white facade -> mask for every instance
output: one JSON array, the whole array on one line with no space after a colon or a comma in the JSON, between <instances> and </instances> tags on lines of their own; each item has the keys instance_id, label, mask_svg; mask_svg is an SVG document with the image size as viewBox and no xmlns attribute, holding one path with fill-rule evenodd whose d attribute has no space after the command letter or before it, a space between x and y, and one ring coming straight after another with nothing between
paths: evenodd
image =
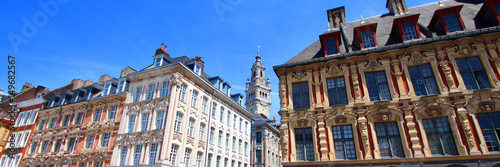
<instances>
[{"instance_id":1,"label":"white facade","mask_svg":"<svg viewBox=\"0 0 500 167\"><path fill-rule=\"evenodd\" d=\"M233 162L242 167L250 165L250 124L251 114L226 94L214 87L195 66L194 70L185 65L190 62L175 62L164 52L159 53L155 57L155 61L162 61L141 71L128 75L130 82L126 105L124 112L110 166L141 166L145 165L152 166L185 166L193 167L216 166L218 157L220 167L226 159L230 164ZM231 143L228 147L225 142L228 135ZM218 136L222 131L222 139ZM232 144L236 140L236 147ZM222 112L223 120L220 120ZM219 147L219 142L223 143Z\"/></svg>"}]
</instances>

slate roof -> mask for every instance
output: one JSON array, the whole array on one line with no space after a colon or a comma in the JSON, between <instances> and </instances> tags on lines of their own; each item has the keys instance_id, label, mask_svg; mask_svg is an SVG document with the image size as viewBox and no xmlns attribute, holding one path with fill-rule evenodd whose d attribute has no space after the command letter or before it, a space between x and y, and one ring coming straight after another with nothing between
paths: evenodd
<instances>
[{"instance_id":1,"label":"slate roof","mask_svg":"<svg viewBox=\"0 0 500 167\"><path fill-rule=\"evenodd\" d=\"M442 1L443 5L439 6L437 2L409 8L405 14L395 15L388 13L364 19L364 23L359 20L347 23L344 27L346 36L341 38L348 38L348 46L352 51L346 52L344 44L340 39L339 54L331 56L325 57L323 48L319 39L313 43L301 52L284 64L272 67L275 69L319 61L325 61L331 59L363 54L367 54L373 52L379 52L385 50L403 47L407 47L411 45L430 43L436 41L473 35L479 33L478 29L486 29L489 31L500 31L498 27L484 28L490 26L478 19L473 19L476 17L476 13L480 10L483 4L480 0L450 0L446 1ZM460 14L465 26L465 30L447 35L443 35L439 36L431 29L427 36L422 32L429 30L428 26L436 10L444 9L463 5ZM400 18L411 16L418 15L418 22L421 33L421 39L403 43L399 34L392 33L393 20ZM377 24L376 35L377 46L366 49L361 49L355 44L354 37L354 28L369 25L371 24ZM328 31L322 34L327 34L339 32L339 27Z\"/></svg>"}]
</instances>

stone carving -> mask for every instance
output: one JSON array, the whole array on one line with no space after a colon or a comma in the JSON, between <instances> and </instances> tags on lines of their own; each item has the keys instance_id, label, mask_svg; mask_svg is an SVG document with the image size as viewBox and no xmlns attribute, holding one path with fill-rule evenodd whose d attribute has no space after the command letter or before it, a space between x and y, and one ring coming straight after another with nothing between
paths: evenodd
<instances>
[{"instance_id":1,"label":"stone carving","mask_svg":"<svg viewBox=\"0 0 500 167\"><path fill-rule=\"evenodd\" d=\"M494 110L495 108L495 104L491 101L485 101L487 102L483 102L479 103L479 108L484 112L490 112Z\"/></svg>"},{"instance_id":2,"label":"stone carving","mask_svg":"<svg viewBox=\"0 0 500 167\"><path fill-rule=\"evenodd\" d=\"M432 105L428 107L425 111L428 116L433 117L439 116L442 115L442 112L440 107L436 104L434 105Z\"/></svg>"},{"instance_id":3,"label":"stone carving","mask_svg":"<svg viewBox=\"0 0 500 167\"><path fill-rule=\"evenodd\" d=\"M147 143L152 143L159 142L163 140L163 129L160 129L156 130L141 132L132 133L118 134L117 138L118 139L114 142L119 145L131 145ZM175 132L174 135L175 137Z\"/></svg>"},{"instance_id":4,"label":"stone carving","mask_svg":"<svg viewBox=\"0 0 500 167\"><path fill-rule=\"evenodd\" d=\"M297 123L299 127L304 127L308 125L308 120L304 119L300 119L302 120L298 120Z\"/></svg>"},{"instance_id":5,"label":"stone carving","mask_svg":"<svg viewBox=\"0 0 500 167\"><path fill-rule=\"evenodd\" d=\"M94 107L96 109L100 109L104 108L105 104L105 101L101 100L95 104Z\"/></svg>"},{"instance_id":6,"label":"stone carving","mask_svg":"<svg viewBox=\"0 0 500 167\"><path fill-rule=\"evenodd\" d=\"M179 140L177 141L182 142L182 134L179 132L174 132L173 136L173 140Z\"/></svg>"},{"instance_id":7,"label":"stone carving","mask_svg":"<svg viewBox=\"0 0 500 167\"><path fill-rule=\"evenodd\" d=\"M382 112L377 114L379 118L380 121L390 121L391 119L392 113L388 112Z\"/></svg>"},{"instance_id":8,"label":"stone carving","mask_svg":"<svg viewBox=\"0 0 500 167\"><path fill-rule=\"evenodd\" d=\"M419 64L423 62L426 58L419 52L414 52L411 54L411 58L410 60L412 63Z\"/></svg>"},{"instance_id":9,"label":"stone carving","mask_svg":"<svg viewBox=\"0 0 500 167\"><path fill-rule=\"evenodd\" d=\"M439 64L445 75L446 80L448 84L448 87L456 87L454 82L451 70L451 67L449 65L449 61L444 59L446 58L446 53L441 53L439 54L438 55L439 60L440 58Z\"/></svg>"},{"instance_id":10,"label":"stone carving","mask_svg":"<svg viewBox=\"0 0 500 167\"><path fill-rule=\"evenodd\" d=\"M114 98L114 99L109 102L108 101L108 106L116 106L120 105L121 101L119 98Z\"/></svg>"},{"instance_id":11,"label":"stone carving","mask_svg":"<svg viewBox=\"0 0 500 167\"><path fill-rule=\"evenodd\" d=\"M370 147L368 137L368 132L366 122L359 122L359 126L361 133L361 135L363 143L365 155L371 154L370 153ZM363 117L364 118L359 118L361 119L366 121L367 120Z\"/></svg>"},{"instance_id":12,"label":"stone carving","mask_svg":"<svg viewBox=\"0 0 500 167\"><path fill-rule=\"evenodd\" d=\"M181 80L182 76L178 73L174 73L172 76L171 81L169 81L173 84L171 85L180 86L182 82Z\"/></svg>"},{"instance_id":13,"label":"stone carving","mask_svg":"<svg viewBox=\"0 0 500 167\"><path fill-rule=\"evenodd\" d=\"M355 99L359 100L360 98L361 100L361 94L359 86L358 75L357 69L356 66L352 66L351 69L350 68L352 78L354 91L355 97Z\"/></svg>"},{"instance_id":14,"label":"stone carving","mask_svg":"<svg viewBox=\"0 0 500 167\"><path fill-rule=\"evenodd\" d=\"M379 63L378 63L376 59L370 59L365 70L372 70L377 68L381 68L383 66Z\"/></svg>"},{"instance_id":15,"label":"stone carving","mask_svg":"<svg viewBox=\"0 0 500 167\"><path fill-rule=\"evenodd\" d=\"M335 123L338 124L343 124L347 122L347 118L344 116L342 115L335 118Z\"/></svg>"},{"instance_id":16,"label":"stone carving","mask_svg":"<svg viewBox=\"0 0 500 167\"><path fill-rule=\"evenodd\" d=\"M460 121L463 127L466 138L471 151L477 151L476 144L474 140L474 137L470 127L468 118L467 114L463 113L465 114L460 114Z\"/></svg>"},{"instance_id":17,"label":"stone carving","mask_svg":"<svg viewBox=\"0 0 500 167\"><path fill-rule=\"evenodd\" d=\"M186 143L191 145L194 146L194 138L192 137L188 137L187 142Z\"/></svg>"}]
</instances>

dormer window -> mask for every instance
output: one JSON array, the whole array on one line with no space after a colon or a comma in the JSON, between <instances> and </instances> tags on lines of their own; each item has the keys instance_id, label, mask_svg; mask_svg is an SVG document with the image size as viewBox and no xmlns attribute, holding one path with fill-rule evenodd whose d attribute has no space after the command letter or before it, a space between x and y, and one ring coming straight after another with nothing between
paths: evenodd
<instances>
[{"instance_id":1,"label":"dormer window","mask_svg":"<svg viewBox=\"0 0 500 167\"><path fill-rule=\"evenodd\" d=\"M415 27L414 23L411 21L407 22L401 24L403 32L403 33L405 40L408 40L417 39L418 37Z\"/></svg>"},{"instance_id":2,"label":"dormer window","mask_svg":"<svg viewBox=\"0 0 500 167\"><path fill-rule=\"evenodd\" d=\"M331 37L333 38L326 39L327 53L328 55L332 54L336 54L338 53L338 49L337 40L335 37Z\"/></svg>"},{"instance_id":3,"label":"dormer window","mask_svg":"<svg viewBox=\"0 0 500 167\"><path fill-rule=\"evenodd\" d=\"M325 51L324 55L329 55L336 54L340 52L339 48L340 42L339 44L340 36L340 32L333 32L333 33L322 35L320 36L320 40Z\"/></svg>"},{"instance_id":4,"label":"dormer window","mask_svg":"<svg viewBox=\"0 0 500 167\"><path fill-rule=\"evenodd\" d=\"M192 61L194 62L187 63L187 67L191 69L192 71L198 75L201 75L201 64L200 64L196 61Z\"/></svg>"},{"instance_id":5,"label":"dormer window","mask_svg":"<svg viewBox=\"0 0 500 167\"><path fill-rule=\"evenodd\" d=\"M111 85L111 83L106 83L108 84L105 84L103 89L102 96L105 96L109 94L109 90Z\"/></svg>"},{"instance_id":6,"label":"dormer window","mask_svg":"<svg viewBox=\"0 0 500 167\"><path fill-rule=\"evenodd\" d=\"M156 58L155 67L157 67L161 66L161 60L163 59L159 58Z\"/></svg>"},{"instance_id":7,"label":"dormer window","mask_svg":"<svg viewBox=\"0 0 500 167\"><path fill-rule=\"evenodd\" d=\"M196 67L195 65L195 71L193 71L197 74L200 74L201 70L201 68L198 64Z\"/></svg>"},{"instance_id":8,"label":"dormer window","mask_svg":"<svg viewBox=\"0 0 500 167\"><path fill-rule=\"evenodd\" d=\"M375 35L377 24L370 24L372 25L368 25L360 27L354 28L354 36L355 44L359 44L358 46L361 48L366 48L375 47L377 44L376 40Z\"/></svg>"},{"instance_id":9,"label":"dormer window","mask_svg":"<svg viewBox=\"0 0 500 167\"><path fill-rule=\"evenodd\" d=\"M453 32L460 31L464 30L464 25L462 21L459 13L463 6L456 6L452 7L436 10L430 22L428 27L434 31L435 31L437 35L445 35Z\"/></svg>"},{"instance_id":10,"label":"dormer window","mask_svg":"<svg viewBox=\"0 0 500 167\"><path fill-rule=\"evenodd\" d=\"M116 93L119 93L124 91L125 83L126 85L126 80L123 80L119 81Z\"/></svg>"},{"instance_id":11,"label":"dormer window","mask_svg":"<svg viewBox=\"0 0 500 167\"><path fill-rule=\"evenodd\" d=\"M446 26L448 30L448 32L452 32L459 31L463 30L462 25L461 25L459 20L456 14L455 13L451 13L449 14L443 15L443 17L445 21Z\"/></svg>"}]
</instances>

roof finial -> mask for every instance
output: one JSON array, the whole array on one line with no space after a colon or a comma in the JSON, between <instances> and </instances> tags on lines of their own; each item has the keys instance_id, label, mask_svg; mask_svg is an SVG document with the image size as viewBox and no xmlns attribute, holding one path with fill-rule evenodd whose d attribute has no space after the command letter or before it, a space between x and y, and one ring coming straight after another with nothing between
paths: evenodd
<instances>
[{"instance_id":1,"label":"roof finial","mask_svg":"<svg viewBox=\"0 0 500 167\"><path fill-rule=\"evenodd\" d=\"M260 52L260 45L258 45L258 55Z\"/></svg>"},{"instance_id":2,"label":"roof finial","mask_svg":"<svg viewBox=\"0 0 500 167\"><path fill-rule=\"evenodd\" d=\"M365 22L362 16L363 15L359 15L361 16L361 23L364 23Z\"/></svg>"},{"instance_id":3,"label":"roof finial","mask_svg":"<svg viewBox=\"0 0 500 167\"><path fill-rule=\"evenodd\" d=\"M443 3L439 0L438 1L439 6L443 6Z\"/></svg>"}]
</instances>

